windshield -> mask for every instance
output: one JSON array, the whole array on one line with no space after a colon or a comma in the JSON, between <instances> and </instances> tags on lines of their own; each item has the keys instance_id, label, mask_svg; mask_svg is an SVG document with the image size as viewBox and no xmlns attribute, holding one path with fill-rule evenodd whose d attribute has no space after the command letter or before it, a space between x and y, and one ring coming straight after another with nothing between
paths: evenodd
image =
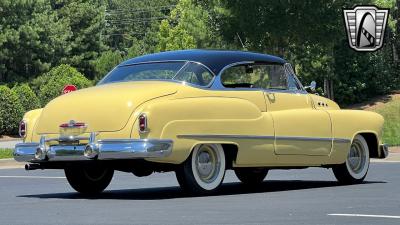
<instances>
[{"instance_id":1,"label":"windshield","mask_svg":"<svg viewBox=\"0 0 400 225\"><path fill-rule=\"evenodd\" d=\"M104 78L98 84L104 84L118 82L136 81L149 80L172 80L181 81L201 86L206 86L210 84L213 79L214 75L210 71L200 64L193 62L159 62L155 63L146 63L130 65L118 66L113 70Z\"/></svg>"}]
</instances>

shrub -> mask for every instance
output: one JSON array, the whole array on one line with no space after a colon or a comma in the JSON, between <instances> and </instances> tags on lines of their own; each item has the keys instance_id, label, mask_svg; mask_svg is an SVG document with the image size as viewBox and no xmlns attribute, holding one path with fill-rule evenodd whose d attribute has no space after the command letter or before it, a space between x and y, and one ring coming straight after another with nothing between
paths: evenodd
<instances>
[{"instance_id":1,"label":"shrub","mask_svg":"<svg viewBox=\"0 0 400 225\"><path fill-rule=\"evenodd\" d=\"M0 124L0 135L7 134L18 134L18 129L19 123L23 116L23 108L21 104L17 95L11 89L4 85L0 85L0 121L2 121Z\"/></svg>"},{"instance_id":2,"label":"shrub","mask_svg":"<svg viewBox=\"0 0 400 225\"><path fill-rule=\"evenodd\" d=\"M35 109L40 108L40 102L37 96L27 84L20 84L22 85L18 85L14 86L12 90L18 95L20 102L25 112Z\"/></svg>"},{"instance_id":3,"label":"shrub","mask_svg":"<svg viewBox=\"0 0 400 225\"><path fill-rule=\"evenodd\" d=\"M43 106L53 99L60 95L64 86L68 84L73 84L79 89L91 86L93 84L85 76L80 73L74 68L68 65L61 65L52 69L47 73L39 77L33 82L35 86L39 86L39 92L38 96L42 105Z\"/></svg>"}]
</instances>

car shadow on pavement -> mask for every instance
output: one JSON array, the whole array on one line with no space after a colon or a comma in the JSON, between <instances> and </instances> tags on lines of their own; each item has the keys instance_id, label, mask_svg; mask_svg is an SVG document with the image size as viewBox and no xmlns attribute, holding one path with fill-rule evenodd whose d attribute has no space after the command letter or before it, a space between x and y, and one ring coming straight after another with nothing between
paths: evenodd
<instances>
[{"instance_id":1,"label":"car shadow on pavement","mask_svg":"<svg viewBox=\"0 0 400 225\"><path fill-rule=\"evenodd\" d=\"M203 197L201 196L192 196L184 192L179 187L173 186L175 187L164 187L148 188L134 189L112 190L107 190L101 194L91 195L83 195L75 192L63 193L56 193L16 196L18 197L52 199L103 199L126 200L156 200L167 199L184 198ZM338 187L349 186L347 185L342 185L335 181L315 181L287 180L283 181L279 180L268 180L270 181L265 181L261 184L254 187L246 186L238 182L223 184L219 190L213 194L207 196L215 196L234 195L258 193L267 193L310 189L321 188ZM368 181L356 185L365 185L379 183L387 183L382 181Z\"/></svg>"}]
</instances>

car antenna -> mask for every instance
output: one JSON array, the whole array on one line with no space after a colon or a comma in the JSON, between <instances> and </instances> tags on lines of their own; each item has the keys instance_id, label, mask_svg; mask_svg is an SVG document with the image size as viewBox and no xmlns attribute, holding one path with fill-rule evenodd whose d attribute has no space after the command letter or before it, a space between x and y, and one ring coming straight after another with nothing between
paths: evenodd
<instances>
[{"instance_id":1,"label":"car antenna","mask_svg":"<svg viewBox=\"0 0 400 225\"><path fill-rule=\"evenodd\" d=\"M243 42L242 41L242 40L239 34L237 32L236 34L242 46L243 50L246 50L246 48Z\"/></svg>"}]
</instances>

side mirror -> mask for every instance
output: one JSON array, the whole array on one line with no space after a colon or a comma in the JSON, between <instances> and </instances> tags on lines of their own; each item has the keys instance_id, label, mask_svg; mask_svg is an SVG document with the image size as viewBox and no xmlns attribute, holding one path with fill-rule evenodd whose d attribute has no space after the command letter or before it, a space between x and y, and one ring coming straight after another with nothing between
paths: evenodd
<instances>
[{"instance_id":1,"label":"side mirror","mask_svg":"<svg viewBox=\"0 0 400 225\"><path fill-rule=\"evenodd\" d=\"M309 86L306 86L305 89L309 92L310 92L314 93L316 89L316 81L312 81Z\"/></svg>"}]
</instances>

